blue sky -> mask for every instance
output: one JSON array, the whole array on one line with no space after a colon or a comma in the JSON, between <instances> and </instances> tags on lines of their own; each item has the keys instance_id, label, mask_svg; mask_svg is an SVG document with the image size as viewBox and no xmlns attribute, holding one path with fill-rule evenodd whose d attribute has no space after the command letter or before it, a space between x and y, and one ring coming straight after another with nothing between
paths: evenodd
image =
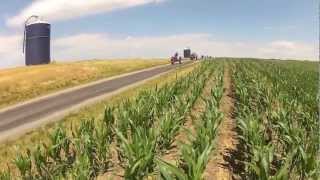
<instances>
[{"instance_id":1,"label":"blue sky","mask_svg":"<svg viewBox=\"0 0 320 180\"><path fill-rule=\"evenodd\" d=\"M67 60L99 58L164 57L170 56L175 50L181 50L184 46L189 46L200 54L209 54L215 56L229 56L277 58L316 59L317 52L318 26L318 1L314 0L188 0L122 0L119 6L112 4L113 0L95 0L87 1L81 0L73 1L69 7L61 0L43 0L43 2L27 0L5 0L0 7L0 47L5 46L0 53L0 66L13 66L23 64L23 56L14 53L18 50L22 31L22 21L31 13L38 14L49 20L52 25L52 58L58 60ZM96 44L96 49L91 44ZM85 3L76 4L81 1Z\"/></svg>"}]
</instances>

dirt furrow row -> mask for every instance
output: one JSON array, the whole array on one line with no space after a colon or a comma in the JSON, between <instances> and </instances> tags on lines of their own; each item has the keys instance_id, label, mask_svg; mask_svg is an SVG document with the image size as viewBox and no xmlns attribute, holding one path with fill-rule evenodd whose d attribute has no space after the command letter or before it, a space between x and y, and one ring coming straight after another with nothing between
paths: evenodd
<instances>
[{"instance_id":1,"label":"dirt furrow row","mask_svg":"<svg viewBox=\"0 0 320 180\"><path fill-rule=\"evenodd\" d=\"M213 180L211 179L220 180L240 179L233 173L235 166L240 162L237 162L235 157L237 154L237 147L239 143L238 136L236 128L236 123L234 117L233 118L235 105L234 90L229 67L226 65L224 72L224 76L223 80L224 84L224 93L220 105L219 109L224 115L223 119L218 130L218 134L216 140L216 149L213 153L206 167L206 169L203 175L204 179Z\"/></svg>"}]
</instances>

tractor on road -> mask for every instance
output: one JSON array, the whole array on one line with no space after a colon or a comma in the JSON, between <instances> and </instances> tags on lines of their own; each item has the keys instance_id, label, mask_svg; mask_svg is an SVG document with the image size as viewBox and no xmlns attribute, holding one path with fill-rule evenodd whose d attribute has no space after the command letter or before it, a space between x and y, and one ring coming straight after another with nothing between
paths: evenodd
<instances>
[{"instance_id":1,"label":"tractor on road","mask_svg":"<svg viewBox=\"0 0 320 180\"><path fill-rule=\"evenodd\" d=\"M176 63L174 62L179 62L180 65L182 63L182 59L181 55L180 58L178 53L175 53L175 55L171 57L171 63L172 65Z\"/></svg>"},{"instance_id":2,"label":"tractor on road","mask_svg":"<svg viewBox=\"0 0 320 180\"><path fill-rule=\"evenodd\" d=\"M196 53L192 53L190 57L190 60L198 60L198 55Z\"/></svg>"}]
</instances>

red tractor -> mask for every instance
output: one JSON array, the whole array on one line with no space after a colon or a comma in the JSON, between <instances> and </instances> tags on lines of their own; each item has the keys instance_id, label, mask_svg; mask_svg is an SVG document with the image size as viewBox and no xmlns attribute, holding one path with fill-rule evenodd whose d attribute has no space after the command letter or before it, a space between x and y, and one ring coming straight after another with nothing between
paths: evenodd
<instances>
[{"instance_id":1,"label":"red tractor","mask_svg":"<svg viewBox=\"0 0 320 180\"><path fill-rule=\"evenodd\" d=\"M178 53L175 53L175 55L171 57L171 63L172 65L176 63L174 62L179 62L180 65L182 63L182 59L183 58L179 57Z\"/></svg>"}]
</instances>

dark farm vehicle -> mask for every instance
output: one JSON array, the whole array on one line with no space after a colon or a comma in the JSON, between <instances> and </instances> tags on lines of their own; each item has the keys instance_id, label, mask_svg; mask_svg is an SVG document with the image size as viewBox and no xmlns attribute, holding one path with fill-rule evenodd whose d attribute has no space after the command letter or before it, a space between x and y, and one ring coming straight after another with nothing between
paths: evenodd
<instances>
[{"instance_id":1,"label":"dark farm vehicle","mask_svg":"<svg viewBox=\"0 0 320 180\"><path fill-rule=\"evenodd\" d=\"M171 57L171 63L172 65L176 63L174 62L179 62L180 65L182 63L182 59L183 58L179 57L178 53L175 53L175 55Z\"/></svg>"},{"instance_id":2,"label":"dark farm vehicle","mask_svg":"<svg viewBox=\"0 0 320 180\"><path fill-rule=\"evenodd\" d=\"M192 53L190 57L191 60L198 60L198 57L196 53Z\"/></svg>"}]
</instances>

